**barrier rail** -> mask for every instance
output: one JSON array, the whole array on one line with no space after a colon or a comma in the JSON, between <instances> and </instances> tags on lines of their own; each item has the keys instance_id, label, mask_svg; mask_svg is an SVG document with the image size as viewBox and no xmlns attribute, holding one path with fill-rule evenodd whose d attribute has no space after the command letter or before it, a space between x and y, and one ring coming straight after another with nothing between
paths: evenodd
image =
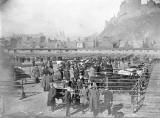
<instances>
[{"instance_id":1,"label":"barrier rail","mask_svg":"<svg viewBox=\"0 0 160 118\"><path fill-rule=\"evenodd\" d=\"M146 78L142 77L140 78L139 78L132 90L131 93L131 97L132 111L134 113L138 112L139 110L143 105L143 103L145 99L145 95L147 87L149 82L149 78L145 77ZM151 69L150 71L152 71Z\"/></svg>"},{"instance_id":2,"label":"barrier rail","mask_svg":"<svg viewBox=\"0 0 160 118\"><path fill-rule=\"evenodd\" d=\"M0 98L0 115L4 113L5 113L5 109L4 96L1 95Z\"/></svg>"}]
</instances>

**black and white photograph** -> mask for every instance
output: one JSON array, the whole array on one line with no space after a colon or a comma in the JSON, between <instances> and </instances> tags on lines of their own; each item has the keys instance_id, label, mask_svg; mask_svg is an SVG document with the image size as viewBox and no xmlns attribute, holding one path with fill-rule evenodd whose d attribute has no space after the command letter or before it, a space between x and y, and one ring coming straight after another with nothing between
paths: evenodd
<instances>
[{"instance_id":1,"label":"black and white photograph","mask_svg":"<svg viewBox=\"0 0 160 118\"><path fill-rule=\"evenodd\" d=\"M0 0L0 118L160 118L160 0Z\"/></svg>"}]
</instances>

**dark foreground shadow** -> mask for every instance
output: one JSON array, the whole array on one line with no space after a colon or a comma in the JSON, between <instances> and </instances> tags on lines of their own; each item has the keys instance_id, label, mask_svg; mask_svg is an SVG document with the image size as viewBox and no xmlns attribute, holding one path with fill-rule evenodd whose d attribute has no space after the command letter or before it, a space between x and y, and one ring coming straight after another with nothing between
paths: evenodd
<instances>
[{"instance_id":1,"label":"dark foreground shadow","mask_svg":"<svg viewBox=\"0 0 160 118\"><path fill-rule=\"evenodd\" d=\"M114 118L124 118L125 113L124 115L124 113L119 111L120 110L124 107L123 104L116 104L118 105L113 105L112 112L112 116L113 114Z\"/></svg>"},{"instance_id":2,"label":"dark foreground shadow","mask_svg":"<svg viewBox=\"0 0 160 118\"><path fill-rule=\"evenodd\" d=\"M73 115L79 112L82 112L84 115L87 110L88 106L89 105L85 106L81 106L79 105L77 106L76 106L73 108L77 110L71 113L71 115Z\"/></svg>"}]
</instances>

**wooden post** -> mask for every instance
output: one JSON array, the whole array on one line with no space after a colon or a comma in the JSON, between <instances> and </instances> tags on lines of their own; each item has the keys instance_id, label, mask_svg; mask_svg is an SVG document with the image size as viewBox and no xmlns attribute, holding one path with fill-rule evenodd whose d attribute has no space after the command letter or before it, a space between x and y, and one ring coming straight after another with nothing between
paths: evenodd
<instances>
[{"instance_id":1,"label":"wooden post","mask_svg":"<svg viewBox=\"0 0 160 118\"><path fill-rule=\"evenodd\" d=\"M5 103L3 95L2 98L3 108L2 113L5 113Z\"/></svg>"},{"instance_id":2,"label":"wooden post","mask_svg":"<svg viewBox=\"0 0 160 118\"><path fill-rule=\"evenodd\" d=\"M110 89L108 87L108 80L107 73L105 73L106 79L106 88Z\"/></svg>"},{"instance_id":3,"label":"wooden post","mask_svg":"<svg viewBox=\"0 0 160 118\"><path fill-rule=\"evenodd\" d=\"M135 103L135 93L134 95L135 91L136 90L132 89L131 94L131 105L132 111L134 114L134 110L135 106L134 107Z\"/></svg>"},{"instance_id":4,"label":"wooden post","mask_svg":"<svg viewBox=\"0 0 160 118\"><path fill-rule=\"evenodd\" d=\"M3 114L5 113L5 107L4 96L0 96L0 114ZM1 118L1 115L0 116Z\"/></svg>"},{"instance_id":5,"label":"wooden post","mask_svg":"<svg viewBox=\"0 0 160 118\"><path fill-rule=\"evenodd\" d=\"M22 87L21 91L22 89L21 94L21 98L19 99L23 99L27 97L26 96L24 90L23 80L22 78L22 85L21 83Z\"/></svg>"},{"instance_id":6,"label":"wooden post","mask_svg":"<svg viewBox=\"0 0 160 118\"><path fill-rule=\"evenodd\" d=\"M15 48L14 50L14 54L16 54L17 50Z\"/></svg>"}]
</instances>

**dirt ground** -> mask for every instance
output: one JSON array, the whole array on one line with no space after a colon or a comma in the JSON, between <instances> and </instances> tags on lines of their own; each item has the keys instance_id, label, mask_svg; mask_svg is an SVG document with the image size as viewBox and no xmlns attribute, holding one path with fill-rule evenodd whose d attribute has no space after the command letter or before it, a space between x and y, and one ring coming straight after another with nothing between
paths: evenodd
<instances>
[{"instance_id":1,"label":"dirt ground","mask_svg":"<svg viewBox=\"0 0 160 118\"><path fill-rule=\"evenodd\" d=\"M65 117L66 110L64 106L61 106L57 107L56 111L52 112L48 106L47 105L47 96L48 92L43 92L42 88L41 88L40 84L28 84L30 85L26 85L24 89L27 97L24 99L20 100L21 95L20 94L20 89L15 89L14 92L16 94L11 93L10 95L6 95L4 102L5 102L5 110L3 118L10 118L11 116L14 118L14 116L18 116L16 118L20 116L18 115L27 116L40 118L43 117ZM118 111L124 114L124 116L126 116L131 115L132 113L130 101L131 98L130 98L129 94L125 93L124 94L116 93L118 94L114 94L114 105L119 105L123 107ZM86 107L85 111L87 112L83 113L81 108L78 106L72 106L71 109L71 117L93 117L94 115L91 111L90 113ZM107 110L101 106L100 105L99 110L97 117L105 117L107 116L112 118L114 116L108 116L107 114ZM101 96L99 101L103 101L103 96ZM57 102L60 106L61 102L60 99L59 101L58 99Z\"/></svg>"},{"instance_id":2,"label":"dirt ground","mask_svg":"<svg viewBox=\"0 0 160 118\"><path fill-rule=\"evenodd\" d=\"M21 96L21 88L15 88L11 87L3 88L0 89L1 93L6 93L0 95L3 96L4 100L3 99L4 105L4 112L0 114L2 118L56 118L65 117L66 110L64 106L60 105L62 106L57 107L56 111L52 112L48 106L47 105L47 96L48 92L44 92L40 84L28 84L24 86L24 90L26 94L26 98L20 100ZM140 114L134 114L132 113L131 104L131 98L129 94L127 93L115 93L114 95L114 99L113 106L115 106L116 105L121 107L117 109L121 109L118 112L121 117L117 117L120 118L140 118L139 115ZM114 118L114 116L109 116L107 115L108 113L106 109L104 109L103 105L100 105L96 116L86 108L84 113L80 107L81 106L73 106L70 108L71 114L71 118L78 117L82 117L89 118L87 117L93 118L91 117L108 118ZM103 101L103 97L101 95L100 100L100 102ZM61 101L57 100L57 103L61 105ZM30 82L32 83L31 79ZM157 118L159 117L154 117Z\"/></svg>"}]
</instances>

